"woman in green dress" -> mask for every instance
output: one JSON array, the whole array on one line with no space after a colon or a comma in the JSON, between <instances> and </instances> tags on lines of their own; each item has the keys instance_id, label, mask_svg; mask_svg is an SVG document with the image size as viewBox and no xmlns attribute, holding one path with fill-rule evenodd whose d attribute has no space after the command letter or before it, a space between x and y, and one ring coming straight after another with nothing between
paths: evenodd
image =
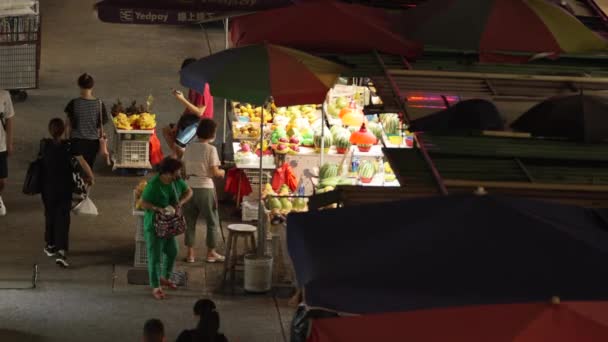
<instances>
[{"instance_id":1,"label":"woman in green dress","mask_svg":"<svg viewBox=\"0 0 608 342\"><path fill-rule=\"evenodd\" d=\"M166 297L161 285L175 290L177 286L170 280L178 250L178 245L175 237L165 238L159 238L156 234L154 222L156 212L164 212L176 210L189 201L193 193L181 176L183 165L181 161L168 157L163 160L159 167L159 174L153 177L148 183L142 194L142 207L145 211L144 222L144 233L147 249L149 278L153 296L157 299L162 299Z\"/></svg>"}]
</instances>

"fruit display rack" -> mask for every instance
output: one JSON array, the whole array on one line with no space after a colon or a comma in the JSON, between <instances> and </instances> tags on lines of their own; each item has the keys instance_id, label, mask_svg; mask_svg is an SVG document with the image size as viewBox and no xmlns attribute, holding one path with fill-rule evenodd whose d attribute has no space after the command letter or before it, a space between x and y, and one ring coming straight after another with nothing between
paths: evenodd
<instances>
[{"instance_id":1,"label":"fruit display rack","mask_svg":"<svg viewBox=\"0 0 608 342\"><path fill-rule=\"evenodd\" d=\"M149 143L150 137L154 132L154 130L123 130L117 129L113 123L113 131L110 141L110 146L113 164L113 170L135 169L142 170L148 170L152 168L149 159Z\"/></svg>"}]
</instances>

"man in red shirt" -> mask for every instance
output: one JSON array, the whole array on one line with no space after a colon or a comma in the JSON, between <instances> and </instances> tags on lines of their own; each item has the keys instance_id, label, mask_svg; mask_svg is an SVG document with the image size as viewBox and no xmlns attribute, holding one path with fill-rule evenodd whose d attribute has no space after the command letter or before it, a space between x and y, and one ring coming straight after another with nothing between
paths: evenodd
<instances>
[{"instance_id":1,"label":"man in red shirt","mask_svg":"<svg viewBox=\"0 0 608 342\"><path fill-rule=\"evenodd\" d=\"M174 89L173 94L177 100L183 104L185 108L183 115L187 116L196 115L201 118L206 118L213 119L213 101L208 84L206 84L204 88L203 95L193 89L189 89L188 98L185 97L181 91L175 90ZM171 124L167 127L163 128L163 135L167 143L173 152L173 156L180 158L183 152L175 143L176 136L178 131L185 128L175 124ZM196 61L194 58L186 58L182 64L181 69ZM190 120L179 120L185 122Z\"/></svg>"}]
</instances>

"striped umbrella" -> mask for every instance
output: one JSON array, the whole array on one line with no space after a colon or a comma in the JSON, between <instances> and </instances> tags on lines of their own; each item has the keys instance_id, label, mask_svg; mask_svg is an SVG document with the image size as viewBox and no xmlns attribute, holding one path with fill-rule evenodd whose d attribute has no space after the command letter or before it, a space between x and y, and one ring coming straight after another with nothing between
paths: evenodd
<instances>
[{"instance_id":1,"label":"striped umbrella","mask_svg":"<svg viewBox=\"0 0 608 342\"><path fill-rule=\"evenodd\" d=\"M325 99L327 93L342 72L347 71L345 67L321 58L296 50L272 44L258 44L225 50L201 59L181 70L181 81L182 85L202 92L205 84L209 83L210 90L213 96L261 105L272 96L277 106L281 106L322 103Z\"/></svg>"},{"instance_id":2,"label":"striped umbrella","mask_svg":"<svg viewBox=\"0 0 608 342\"><path fill-rule=\"evenodd\" d=\"M576 18L558 6L543 0L430 0L405 13L402 22L404 31L409 37L419 40L429 47L479 51L481 57L487 61L489 56L507 53L523 54L528 59L535 54L554 55L562 53L587 53L608 50L608 41L587 28Z\"/></svg>"}]
</instances>

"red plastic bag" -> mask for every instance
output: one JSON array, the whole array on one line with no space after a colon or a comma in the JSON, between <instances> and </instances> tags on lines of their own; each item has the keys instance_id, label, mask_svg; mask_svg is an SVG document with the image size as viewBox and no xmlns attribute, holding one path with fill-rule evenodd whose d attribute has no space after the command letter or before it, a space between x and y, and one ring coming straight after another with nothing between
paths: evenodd
<instances>
[{"instance_id":1,"label":"red plastic bag","mask_svg":"<svg viewBox=\"0 0 608 342\"><path fill-rule=\"evenodd\" d=\"M288 163L284 163L282 166L275 170L272 180L272 187L275 192L278 192L281 186L286 183L292 193L297 189L298 182L295 176L291 167Z\"/></svg>"},{"instance_id":2,"label":"red plastic bag","mask_svg":"<svg viewBox=\"0 0 608 342\"><path fill-rule=\"evenodd\" d=\"M163 160L164 156L162 150L160 141L157 136L156 133L156 129L153 134L151 136L149 141L150 145L150 153L149 151L150 157L150 162L153 166L158 164Z\"/></svg>"}]
</instances>

